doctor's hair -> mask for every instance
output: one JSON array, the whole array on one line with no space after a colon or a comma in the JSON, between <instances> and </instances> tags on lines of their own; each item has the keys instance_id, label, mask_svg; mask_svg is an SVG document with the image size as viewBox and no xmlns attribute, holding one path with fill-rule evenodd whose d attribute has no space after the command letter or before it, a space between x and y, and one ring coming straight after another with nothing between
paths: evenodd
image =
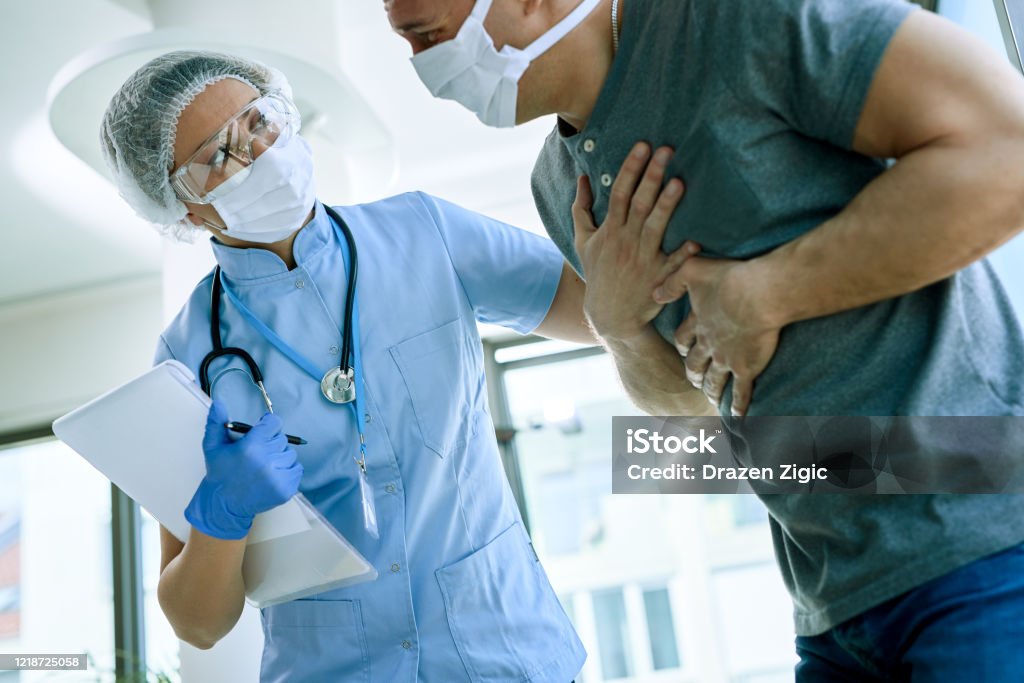
<instances>
[{"instance_id":1,"label":"doctor's hair","mask_svg":"<svg viewBox=\"0 0 1024 683\"><path fill-rule=\"evenodd\" d=\"M157 226L162 233L180 241L192 241L201 230L186 219L187 209L171 187L169 175L174 163L173 152L178 120L184 109L209 85L227 78L234 78L251 86L263 95L276 90L291 99L291 88L282 73L261 63L229 54L205 51L174 51L154 58L129 77L111 99L104 114L100 131L101 150L120 194L139 216Z\"/></svg>"}]
</instances>

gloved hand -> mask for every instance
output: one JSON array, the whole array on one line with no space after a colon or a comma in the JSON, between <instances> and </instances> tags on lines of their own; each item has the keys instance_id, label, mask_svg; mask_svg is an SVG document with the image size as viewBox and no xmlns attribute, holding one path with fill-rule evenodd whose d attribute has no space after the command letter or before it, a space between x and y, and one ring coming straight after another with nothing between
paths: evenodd
<instances>
[{"instance_id":1,"label":"gloved hand","mask_svg":"<svg viewBox=\"0 0 1024 683\"><path fill-rule=\"evenodd\" d=\"M303 469L282 431L281 420L275 415L267 413L240 439L232 439L226 426L228 416L224 404L215 400L209 411L203 443L207 472L185 511L185 516L192 526L210 536L227 540L241 539L247 535L255 515L283 504L297 492Z\"/></svg>"}]
</instances>

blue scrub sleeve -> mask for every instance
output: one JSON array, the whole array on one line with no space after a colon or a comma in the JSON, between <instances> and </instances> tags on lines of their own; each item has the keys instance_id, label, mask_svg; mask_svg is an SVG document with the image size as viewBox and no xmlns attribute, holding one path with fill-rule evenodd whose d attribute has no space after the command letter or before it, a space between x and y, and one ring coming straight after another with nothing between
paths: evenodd
<instances>
[{"instance_id":1,"label":"blue scrub sleeve","mask_svg":"<svg viewBox=\"0 0 1024 683\"><path fill-rule=\"evenodd\" d=\"M424 193L416 193L431 216L478 321L507 327L523 334L531 333L545 318L551 306L561 278L563 256L549 239L495 220Z\"/></svg>"}]
</instances>

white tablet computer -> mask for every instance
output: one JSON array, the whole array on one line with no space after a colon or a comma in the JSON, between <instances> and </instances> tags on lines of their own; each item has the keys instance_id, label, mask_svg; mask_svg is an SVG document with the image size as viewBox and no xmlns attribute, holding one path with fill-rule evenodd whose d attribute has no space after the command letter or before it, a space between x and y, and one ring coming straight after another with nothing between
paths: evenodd
<instances>
[{"instance_id":1,"label":"white tablet computer","mask_svg":"<svg viewBox=\"0 0 1024 683\"><path fill-rule=\"evenodd\" d=\"M210 401L195 382L194 374L184 365L174 360L161 363L141 376L112 390L53 422L54 433L153 516L183 543L191 530L183 512L206 472L201 443ZM377 578L376 570L316 509L303 495L299 494L283 505L256 516L248 540L242 568L247 600L252 606L263 607Z\"/></svg>"}]
</instances>

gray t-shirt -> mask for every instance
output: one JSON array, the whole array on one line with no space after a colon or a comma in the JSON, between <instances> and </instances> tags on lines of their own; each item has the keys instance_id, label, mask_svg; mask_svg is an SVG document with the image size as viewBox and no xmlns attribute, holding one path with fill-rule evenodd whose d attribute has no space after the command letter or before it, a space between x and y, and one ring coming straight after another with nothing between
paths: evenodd
<instances>
[{"instance_id":1,"label":"gray t-shirt","mask_svg":"<svg viewBox=\"0 0 1024 683\"><path fill-rule=\"evenodd\" d=\"M626 0L620 50L585 131L578 134L562 121L546 142L533 173L533 193L548 232L578 272L571 213L577 175L587 173L595 192L594 216L599 224L605 217L611 181L636 140L677 149L669 173L686 180L687 192L666 233L664 248L671 252L689 238L702 244L706 256L739 259L753 258L796 238L837 214L888 165L885 161L859 155L850 148L873 76L893 35L914 6L900 0ZM776 356L756 382L751 415L1024 415L1024 338L1008 298L988 262L983 260L938 283L908 295L785 327ZM777 558L794 601L797 633L818 634L873 606L973 560L1024 541L1024 496L890 496L866 497L780 495L763 497L770 513ZM686 299L665 308L654 323L668 341L689 310ZM731 404L728 390L721 406Z\"/></svg>"}]
</instances>

